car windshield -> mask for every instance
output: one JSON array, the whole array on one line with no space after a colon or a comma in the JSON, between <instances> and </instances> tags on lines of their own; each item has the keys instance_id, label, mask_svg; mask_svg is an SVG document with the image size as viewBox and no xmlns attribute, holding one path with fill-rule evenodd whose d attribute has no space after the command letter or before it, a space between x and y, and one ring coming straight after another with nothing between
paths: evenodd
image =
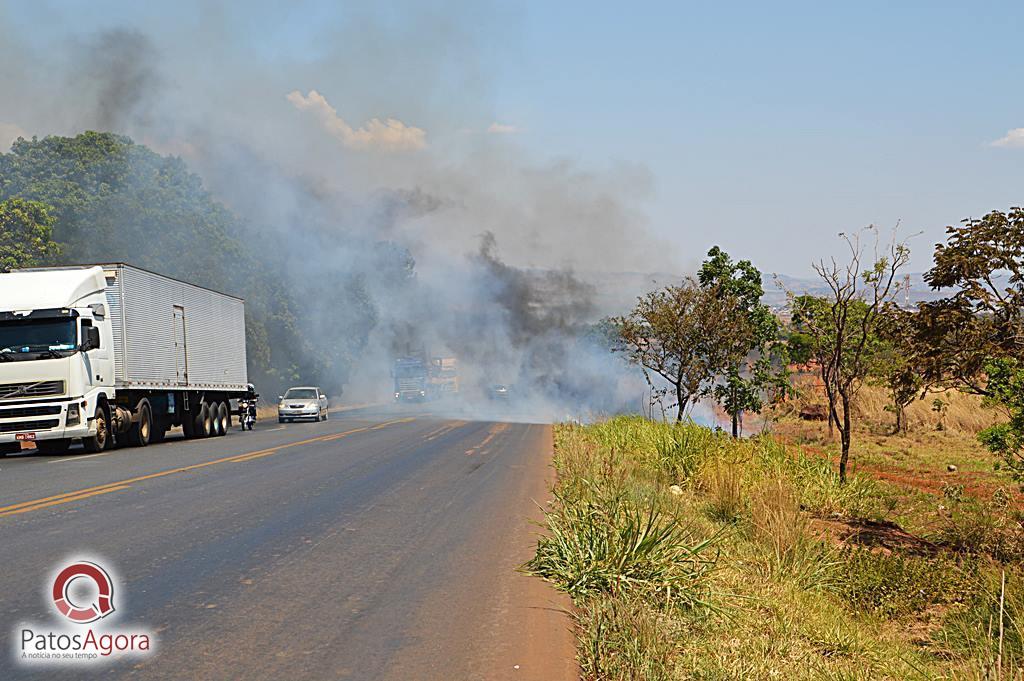
<instances>
[{"instance_id":1,"label":"car windshield","mask_svg":"<svg viewBox=\"0 0 1024 681\"><path fill-rule=\"evenodd\" d=\"M7 320L0 322L0 354L8 358L33 355L37 353L75 350L77 346L77 337L75 320L70 318L46 318L40 319Z\"/></svg>"},{"instance_id":2,"label":"car windshield","mask_svg":"<svg viewBox=\"0 0 1024 681\"><path fill-rule=\"evenodd\" d=\"M303 388L292 388L294 389L289 389L285 395L285 399L316 399L317 395L315 389Z\"/></svg>"}]
</instances>

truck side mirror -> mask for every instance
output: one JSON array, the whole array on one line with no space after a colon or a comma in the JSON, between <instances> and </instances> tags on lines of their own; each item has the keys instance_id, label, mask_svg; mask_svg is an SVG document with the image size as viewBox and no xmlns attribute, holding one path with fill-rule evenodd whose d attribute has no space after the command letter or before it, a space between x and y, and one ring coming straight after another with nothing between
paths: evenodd
<instances>
[{"instance_id":1,"label":"truck side mirror","mask_svg":"<svg viewBox=\"0 0 1024 681\"><path fill-rule=\"evenodd\" d=\"M85 330L86 334L82 341L81 350L84 352L100 348L100 332L98 328L94 327L86 327Z\"/></svg>"}]
</instances>

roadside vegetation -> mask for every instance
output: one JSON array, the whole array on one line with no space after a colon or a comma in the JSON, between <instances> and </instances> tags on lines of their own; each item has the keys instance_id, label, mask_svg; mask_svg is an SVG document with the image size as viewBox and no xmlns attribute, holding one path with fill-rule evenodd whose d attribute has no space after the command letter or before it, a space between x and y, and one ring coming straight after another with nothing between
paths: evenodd
<instances>
[{"instance_id":1,"label":"roadside vegetation","mask_svg":"<svg viewBox=\"0 0 1024 681\"><path fill-rule=\"evenodd\" d=\"M844 484L835 466L836 446L799 445L772 433L741 439L691 423L662 423L638 417L620 417L593 425L562 425L555 428L557 485L536 555L525 568L572 595L576 608L580 664L586 679L748 679L1017 678L1024 662L1024 582L1021 498L1006 476L987 470L984 495L972 496L960 482L935 491L878 478L872 470L851 470ZM881 446L863 457L873 465L910 472L935 464L935 449L929 445L902 457L886 457ZM985 449L964 439L957 455L964 469L983 468Z\"/></svg>"},{"instance_id":2,"label":"roadside vegetation","mask_svg":"<svg viewBox=\"0 0 1024 681\"><path fill-rule=\"evenodd\" d=\"M911 306L900 298L910 251L895 233L888 242L873 228L843 236L848 258L822 260L814 266L821 284L816 291L790 292L788 307L769 316L761 304L761 273L748 261L735 262L716 246L695 278L645 295L629 314L608 321L611 346L646 375L655 401L646 417L619 417L589 425L557 426L554 500L529 570L569 593L575 599L581 669L586 679L1024 679L1024 291L1024 210L1013 208L947 228L947 243L937 245L925 282L944 297ZM686 416L698 400L716 406L724 430L696 425Z\"/></svg>"}]
</instances>

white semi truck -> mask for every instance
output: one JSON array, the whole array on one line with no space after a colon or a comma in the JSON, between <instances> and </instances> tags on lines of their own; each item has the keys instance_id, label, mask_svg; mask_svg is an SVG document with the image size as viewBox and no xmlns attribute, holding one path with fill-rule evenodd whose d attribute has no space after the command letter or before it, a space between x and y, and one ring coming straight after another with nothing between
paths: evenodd
<instances>
[{"instance_id":1,"label":"white semi truck","mask_svg":"<svg viewBox=\"0 0 1024 681\"><path fill-rule=\"evenodd\" d=\"M88 452L98 452L117 444L144 445L162 440L170 428L180 425L188 438L224 435L231 426L230 400L247 394L244 307L243 300L121 263L102 265L29 269L0 274L0 455L20 449L22 441L32 441L42 453L61 453L79 440Z\"/></svg>"}]
</instances>

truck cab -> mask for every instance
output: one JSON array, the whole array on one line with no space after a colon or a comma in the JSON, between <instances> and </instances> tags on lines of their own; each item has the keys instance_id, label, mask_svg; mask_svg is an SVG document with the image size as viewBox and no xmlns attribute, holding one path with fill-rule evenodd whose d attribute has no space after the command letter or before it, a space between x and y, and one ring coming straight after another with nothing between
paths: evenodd
<instances>
[{"instance_id":1,"label":"truck cab","mask_svg":"<svg viewBox=\"0 0 1024 681\"><path fill-rule=\"evenodd\" d=\"M106 282L101 268L14 272L0 275L0 453L20 449L21 441L35 441L40 449L46 449L48 441L67 442L71 439L82 439L87 449L105 446L106 433L98 431L95 415L101 404L113 399L114 379L111 326L105 293Z\"/></svg>"}]
</instances>

